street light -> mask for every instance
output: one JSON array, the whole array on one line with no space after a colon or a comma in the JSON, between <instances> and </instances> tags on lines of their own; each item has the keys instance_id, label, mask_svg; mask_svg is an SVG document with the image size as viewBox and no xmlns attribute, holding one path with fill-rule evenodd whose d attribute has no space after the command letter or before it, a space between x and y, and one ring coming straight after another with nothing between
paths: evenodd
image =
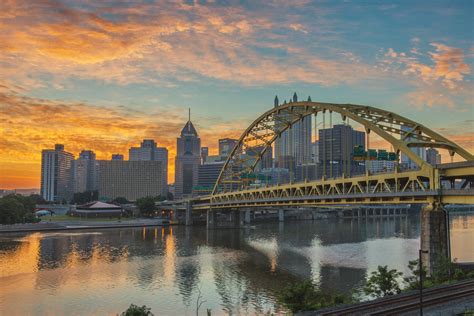
<instances>
[{"instance_id":1,"label":"street light","mask_svg":"<svg viewBox=\"0 0 474 316\"><path fill-rule=\"evenodd\" d=\"M423 314L423 291L423 272L422 255L423 253L426 254L429 252L426 250L419 249L419 272L420 284L419 288L420 298L420 316L424 315Z\"/></svg>"}]
</instances>

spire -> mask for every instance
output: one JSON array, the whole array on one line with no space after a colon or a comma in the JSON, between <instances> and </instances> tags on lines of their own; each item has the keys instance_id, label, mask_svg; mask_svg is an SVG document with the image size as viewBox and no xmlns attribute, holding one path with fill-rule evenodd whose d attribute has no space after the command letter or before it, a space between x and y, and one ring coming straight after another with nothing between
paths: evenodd
<instances>
[{"instance_id":1,"label":"spire","mask_svg":"<svg viewBox=\"0 0 474 316\"><path fill-rule=\"evenodd\" d=\"M296 92L294 92L293 98L293 102L298 102L298 98Z\"/></svg>"},{"instance_id":2,"label":"spire","mask_svg":"<svg viewBox=\"0 0 474 316\"><path fill-rule=\"evenodd\" d=\"M284 104L287 104L286 98L284 101Z\"/></svg>"},{"instance_id":3,"label":"spire","mask_svg":"<svg viewBox=\"0 0 474 316\"><path fill-rule=\"evenodd\" d=\"M191 121L191 110L192 109L188 108L188 121Z\"/></svg>"},{"instance_id":4,"label":"spire","mask_svg":"<svg viewBox=\"0 0 474 316\"><path fill-rule=\"evenodd\" d=\"M311 97L309 96L307 101L310 102L312 102Z\"/></svg>"},{"instance_id":5,"label":"spire","mask_svg":"<svg viewBox=\"0 0 474 316\"><path fill-rule=\"evenodd\" d=\"M279 105L279 100L276 94L274 101L274 107L278 107Z\"/></svg>"}]
</instances>

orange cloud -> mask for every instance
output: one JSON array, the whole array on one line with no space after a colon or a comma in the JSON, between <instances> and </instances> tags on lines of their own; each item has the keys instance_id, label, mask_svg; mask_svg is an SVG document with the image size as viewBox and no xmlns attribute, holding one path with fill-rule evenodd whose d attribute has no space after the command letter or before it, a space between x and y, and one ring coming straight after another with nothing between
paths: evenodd
<instances>
[{"instance_id":1,"label":"orange cloud","mask_svg":"<svg viewBox=\"0 0 474 316\"><path fill-rule=\"evenodd\" d=\"M280 29L309 32L301 23L295 23L290 16L287 23L275 22L271 14L264 15L237 7L190 5L175 3L120 5L114 6L87 4L88 10L70 7L54 1L18 1L2 3L3 14L0 20L0 76L8 79L10 84L20 81L24 85L35 88L45 86L44 75L40 80L36 78L43 74L52 75L52 84L63 85L66 78L97 79L122 84L141 82L165 82L170 77L183 81L199 80L203 76L213 79L260 85L298 81L326 85L333 85L355 81L380 75L373 68L356 59L347 60L347 52L330 52L331 58L316 55L298 45L279 45L283 35L274 33ZM260 54L261 49L274 50L273 54Z\"/></svg>"},{"instance_id":2,"label":"orange cloud","mask_svg":"<svg viewBox=\"0 0 474 316\"><path fill-rule=\"evenodd\" d=\"M127 157L129 147L136 146L145 138L155 139L159 146L167 147L169 151L169 181L174 183L174 157L176 153L176 138L186 121L185 117L177 114L182 109L168 108L161 108L158 113L129 110L123 107L104 107L81 103L53 101L27 97L11 92L0 91L0 152L0 188L39 187L41 150L53 147L55 143L64 143L67 151L77 155L83 149L95 150L98 159L110 159L112 153L123 153ZM216 153L217 139L225 137L238 137L248 123L241 121L230 122L211 118L195 119L196 125L204 146L208 146ZM201 125L207 128L201 129Z\"/></svg>"}]
</instances>

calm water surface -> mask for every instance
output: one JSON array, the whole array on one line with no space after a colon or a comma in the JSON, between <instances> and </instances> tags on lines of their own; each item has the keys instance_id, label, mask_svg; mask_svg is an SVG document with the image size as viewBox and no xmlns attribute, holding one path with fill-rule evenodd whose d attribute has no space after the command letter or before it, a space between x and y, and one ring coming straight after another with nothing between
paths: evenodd
<instances>
[{"instance_id":1,"label":"calm water surface","mask_svg":"<svg viewBox=\"0 0 474 316\"><path fill-rule=\"evenodd\" d=\"M292 282L311 279L318 283L324 291L349 293L351 289L362 287L367 275L379 265L387 265L405 272L408 261L416 258L419 245L420 226L418 216L387 219L307 221L265 224L239 230L226 229L207 232L203 227L181 227L38 233L23 235L0 235L0 315L115 315L126 309L131 303L148 305L156 315L195 315L199 292L203 301L201 315L210 307L213 315L230 314L251 314L282 311L275 298L278 292ZM452 255L462 261L474 261L473 241L474 237L474 216L459 215L451 217Z\"/></svg>"}]
</instances>

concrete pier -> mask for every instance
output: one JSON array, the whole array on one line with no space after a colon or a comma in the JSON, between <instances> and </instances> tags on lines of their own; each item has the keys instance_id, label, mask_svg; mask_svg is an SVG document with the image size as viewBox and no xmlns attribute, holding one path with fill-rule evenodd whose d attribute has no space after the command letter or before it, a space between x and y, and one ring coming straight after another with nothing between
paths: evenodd
<instances>
[{"instance_id":1,"label":"concrete pier","mask_svg":"<svg viewBox=\"0 0 474 316\"><path fill-rule=\"evenodd\" d=\"M206 219L206 225L207 229L215 229L217 226L216 215L216 211L211 209L209 209L207 210Z\"/></svg>"},{"instance_id":2,"label":"concrete pier","mask_svg":"<svg viewBox=\"0 0 474 316\"><path fill-rule=\"evenodd\" d=\"M279 209L278 212L279 223L280 222L284 222L284 211L283 209Z\"/></svg>"},{"instance_id":3,"label":"concrete pier","mask_svg":"<svg viewBox=\"0 0 474 316\"><path fill-rule=\"evenodd\" d=\"M434 204L430 204L424 207L421 212L421 249L429 252L422 255L422 262L430 275L435 269L440 260L445 259L449 259L449 241L447 215L441 204L435 203Z\"/></svg>"},{"instance_id":4,"label":"concrete pier","mask_svg":"<svg viewBox=\"0 0 474 316\"><path fill-rule=\"evenodd\" d=\"M192 208L192 202L190 201L186 201L185 204L186 209L185 212L185 224L186 226L190 226L193 225Z\"/></svg>"},{"instance_id":5,"label":"concrete pier","mask_svg":"<svg viewBox=\"0 0 474 316\"><path fill-rule=\"evenodd\" d=\"M234 210L232 210L232 222L234 227L240 227L241 223L241 211L238 209Z\"/></svg>"},{"instance_id":6,"label":"concrete pier","mask_svg":"<svg viewBox=\"0 0 474 316\"><path fill-rule=\"evenodd\" d=\"M246 224L250 224L251 220L251 211L250 209L246 209L244 214L244 223Z\"/></svg>"}]
</instances>

